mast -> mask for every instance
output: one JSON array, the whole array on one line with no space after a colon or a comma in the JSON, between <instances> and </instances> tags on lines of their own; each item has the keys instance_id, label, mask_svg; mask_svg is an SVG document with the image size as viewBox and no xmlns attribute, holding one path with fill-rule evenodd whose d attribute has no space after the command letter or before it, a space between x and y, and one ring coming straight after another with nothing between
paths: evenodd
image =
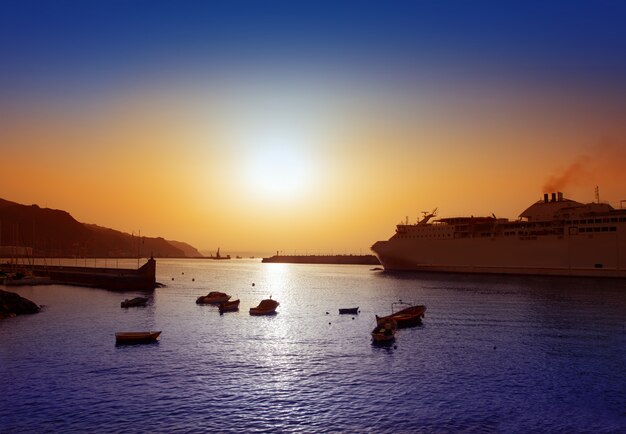
<instances>
[{"instance_id":1,"label":"mast","mask_svg":"<svg viewBox=\"0 0 626 434\"><path fill-rule=\"evenodd\" d=\"M137 243L137 268L141 267L140 266L140 253L141 233L139 229L139 231Z\"/></svg>"}]
</instances>

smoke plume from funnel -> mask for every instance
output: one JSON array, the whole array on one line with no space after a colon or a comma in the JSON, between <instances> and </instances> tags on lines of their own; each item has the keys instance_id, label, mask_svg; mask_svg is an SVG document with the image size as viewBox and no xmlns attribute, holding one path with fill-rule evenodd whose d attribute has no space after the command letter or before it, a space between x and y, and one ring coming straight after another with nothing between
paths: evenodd
<instances>
[{"instance_id":1,"label":"smoke plume from funnel","mask_svg":"<svg viewBox=\"0 0 626 434\"><path fill-rule=\"evenodd\" d=\"M543 187L543 192L552 192L565 190L565 187L578 183L585 180L585 178L589 176L589 171L588 167L590 163L590 159L587 155L579 157L559 174L551 176L545 183Z\"/></svg>"},{"instance_id":2,"label":"smoke plume from funnel","mask_svg":"<svg viewBox=\"0 0 626 434\"><path fill-rule=\"evenodd\" d=\"M626 140L622 138L603 137L576 157L573 162L559 172L556 172L545 181L542 192L547 193L569 190L578 185L586 185L590 190L596 185L605 185L613 190L613 194L623 195L623 185L626 185Z\"/></svg>"}]
</instances>

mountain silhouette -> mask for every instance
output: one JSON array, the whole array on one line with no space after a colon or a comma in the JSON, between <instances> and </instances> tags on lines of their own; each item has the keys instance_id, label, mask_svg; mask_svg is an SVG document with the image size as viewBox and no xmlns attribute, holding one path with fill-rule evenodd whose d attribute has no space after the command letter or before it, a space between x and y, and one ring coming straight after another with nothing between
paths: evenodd
<instances>
[{"instance_id":1,"label":"mountain silhouette","mask_svg":"<svg viewBox=\"0 0 626 434\"><path fill-rule=\"evenodd\" d=\"M80 223L65 211L39 207L38 205L24 205L2 199L0 199L0 246L31 247L33 256L65 257L130 257L145 256L166 257L202 257L198 250L186 243L177 241L168 241L161 237L140 237L92 224Z\"/></svg>"}]
</instances>

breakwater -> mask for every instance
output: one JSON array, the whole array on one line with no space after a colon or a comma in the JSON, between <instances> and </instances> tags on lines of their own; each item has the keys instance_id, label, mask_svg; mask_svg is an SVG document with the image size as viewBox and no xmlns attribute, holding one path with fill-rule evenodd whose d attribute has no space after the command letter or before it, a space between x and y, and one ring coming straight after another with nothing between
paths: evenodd
<instances>
[{"instance_id":1,"label":"breakwater","mask_svg":"<svg viewBox=\"0 0 626 434\"><path fill-rule=\"evenodd\" d=\"M48 284L57 284L103 288L116 291L135 290L153 290L156 285L156 261L151 257L144 265L137 269L60 266L52 266L42 265L24 266L23 274L30 274L37 278L46 278ZM11 272L15 266L7 264L0 266L0 271Z\"/></svg>"},{"instance_id":2,"label":"breakwater","mask_svg":"<svg viewBox=\"0 0 626 434\"><path fill-rule=\"evenodd\" d=\"M274 256L262 259L262 262L267 263L291 263L314 264L345 264L368 265L381 265L376 256L372 255L274 255Z\"/></svg>"}]
</instances>

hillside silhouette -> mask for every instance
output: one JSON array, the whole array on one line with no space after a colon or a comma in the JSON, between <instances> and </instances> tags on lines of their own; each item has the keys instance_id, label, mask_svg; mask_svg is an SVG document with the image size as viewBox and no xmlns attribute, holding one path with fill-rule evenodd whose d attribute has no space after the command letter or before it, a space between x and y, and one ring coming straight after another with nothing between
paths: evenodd
<instances>
[{"instance_id":1,"label":"hillside silhouette","mask_svg":"<svg viewBox=\"0 0 626 434\"><path fill-rule=\"evenodd\" d=\"M186 243L177 241L168 241L161 237L139 237L126 233L92 224L85 224L77 221L67 211L39 207L38 205L24 205L2 199L0 199L0 246L32 247L33 256L66 257L135 257L140 256L171 257L202 257L198 250Z\"/></svg>"}]
</instances>

